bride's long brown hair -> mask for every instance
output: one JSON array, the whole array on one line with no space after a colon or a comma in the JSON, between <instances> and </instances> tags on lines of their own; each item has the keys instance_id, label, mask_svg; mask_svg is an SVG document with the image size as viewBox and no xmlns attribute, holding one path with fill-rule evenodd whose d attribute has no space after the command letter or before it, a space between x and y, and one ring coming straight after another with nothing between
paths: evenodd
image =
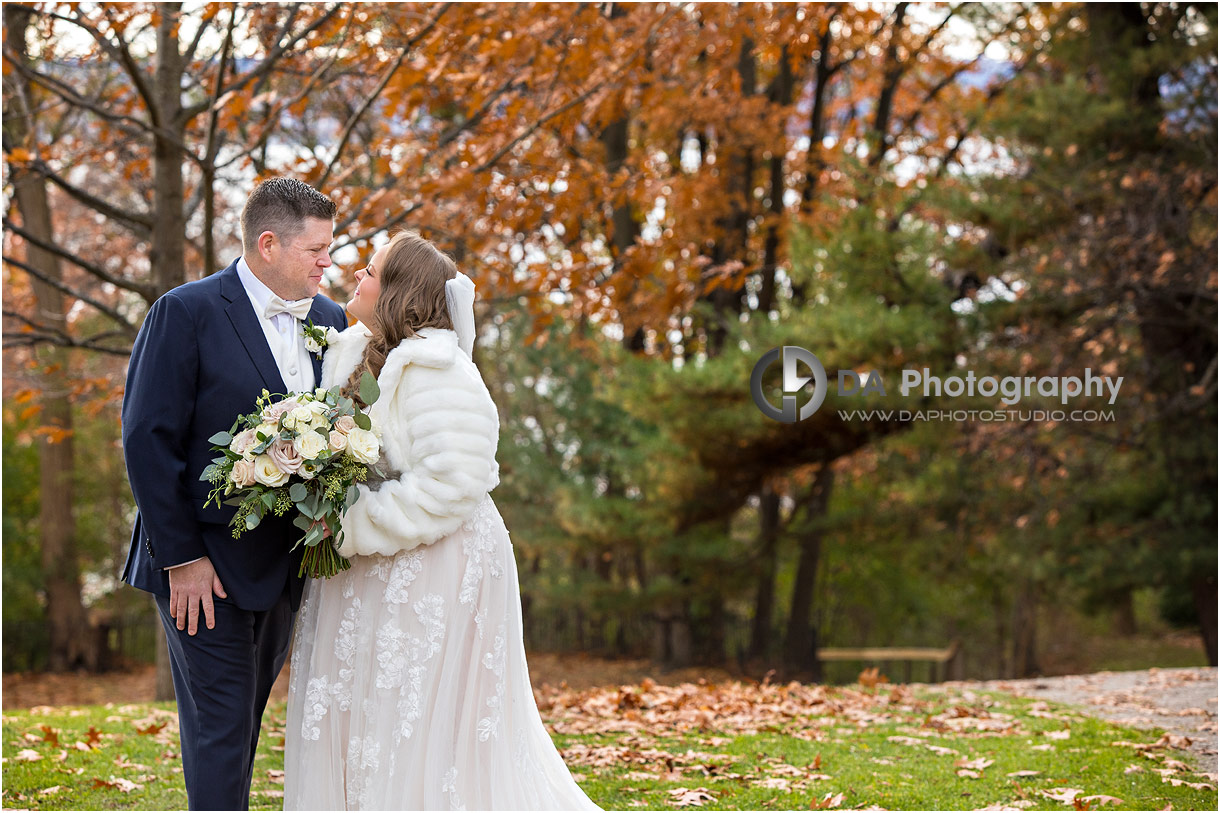
<instances>
[{"instance_id":1,"label":"bride's long brown hair","mask_svg":"<svg viewBox=\"0 0 1220 813\"><path fill-rule=\"evenodd\" d=\"M457 266L451 258L417 233L403 230L391 239L383 266L377 270L380 289L374 308L374 323L367 326L373 334L358 365L345 386L346 393L362 406L366 406L359 397L359 383L364 371L368 371L375 377L379 374L390 351L398 346L403 340L414 336L423 328L453 329L446 302L445 283L456 276Z\"/></svg>"}]
</instances>

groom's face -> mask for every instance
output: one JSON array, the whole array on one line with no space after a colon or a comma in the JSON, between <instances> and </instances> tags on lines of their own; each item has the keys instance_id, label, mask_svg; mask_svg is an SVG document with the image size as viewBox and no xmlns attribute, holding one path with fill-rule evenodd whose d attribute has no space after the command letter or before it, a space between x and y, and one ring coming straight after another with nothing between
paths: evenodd
<instances>
[{"instance_id":1,"label":"groom's face","mask_svg":"<svg viewBox=\"0 0 1220 813\"><path fill-rule=\"evenodd\" d=\"M289 300L311 298L317 294L326 268L333 264L329 252L333 237L333 221L307 217L303 231L284 240L276 240L270 258L271 272L277 284L269 284L273 291L283 298Z\"/></svg>"}]
</instances>

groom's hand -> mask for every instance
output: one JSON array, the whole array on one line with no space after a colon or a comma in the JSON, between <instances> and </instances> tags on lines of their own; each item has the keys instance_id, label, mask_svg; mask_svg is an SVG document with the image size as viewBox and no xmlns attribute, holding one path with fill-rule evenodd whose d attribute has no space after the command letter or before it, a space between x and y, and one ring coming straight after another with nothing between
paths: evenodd
<instances>
[{"instance_id":1,"label":"groom's hand","mask_svg":"<svg viewBox=\"0 0 1220 813\"><path fill-rule=\"evenodd\" d=\"M201 604L207 628L212 630L215 625L214 616L213 593L222 598L228 597L209 558L204 557L196 561L169 570L170 596L170 610L179 630L185 629L192 637L197 631Z\"/></svg>"}]
</instances>

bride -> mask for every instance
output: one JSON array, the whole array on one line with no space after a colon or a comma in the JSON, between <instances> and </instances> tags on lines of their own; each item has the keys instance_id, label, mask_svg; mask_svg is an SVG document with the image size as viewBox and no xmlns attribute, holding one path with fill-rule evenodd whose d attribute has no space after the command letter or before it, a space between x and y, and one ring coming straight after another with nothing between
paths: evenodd
<instances>
[{"instance_id":1,"label":"bride","mask_svg":"<svg viewBox=\"0 0 1220 813\"><path fill-rule=\"evenodd\" d=\"M403 231L373 255L346 310L360 321L341 333L331 332L323 366L322 387L341 385L350 396L365 369L376 375L382 393L368 412L383 434L382 468L390 479L359 486L360 496L344 515L341 554L351 559L352 568L331 579L310 581L298 616L292 656L285 757L285 809L598 809L574 781L543 725L533 697L525 659L517 572L508 532L488 492L498 483L496 409L470 356L474 341L473 284L444 253L416 234Z\"/></svg>"}]
</instances>

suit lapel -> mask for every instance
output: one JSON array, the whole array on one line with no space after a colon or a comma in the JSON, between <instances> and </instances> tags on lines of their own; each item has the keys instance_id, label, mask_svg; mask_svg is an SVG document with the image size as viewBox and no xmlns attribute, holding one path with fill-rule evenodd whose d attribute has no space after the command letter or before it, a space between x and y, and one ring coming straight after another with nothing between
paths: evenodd
<instances>
[{"instance_id":1,"label":"suit lapel","mask_svg":"<svg viewBox=\"0 0 1220 813\"><path fill-rule=\"evenodd\" d=\"M266 388L273 393L286 393L286 388L257 316L236 270L236 261L221 273L221 294L228 302L226 313L243 346L260 375Z\"/></svg>"}]
</instances>

